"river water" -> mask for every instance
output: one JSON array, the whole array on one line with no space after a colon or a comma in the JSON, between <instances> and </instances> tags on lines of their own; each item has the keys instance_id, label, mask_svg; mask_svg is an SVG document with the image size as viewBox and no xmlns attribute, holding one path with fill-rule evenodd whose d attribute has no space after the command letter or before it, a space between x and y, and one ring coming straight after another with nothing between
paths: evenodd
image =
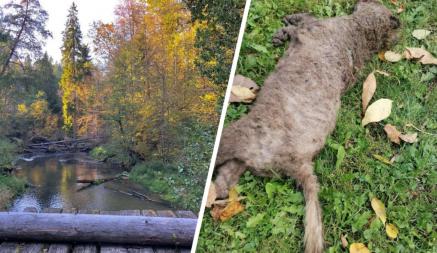
<instances>
[{"instance_id":1,"label":"river water","mask_svg":"<svg viewBox=\"0 0 437 253\"><path fill-rule=\"evenodd\" d=\"M159 199L159 196L154 195L142 187L127 180L117 180L94 186L78 191L85 184L77 184L76 179L98 179L112 177L122 172L118 167L94 161L85 154L73 154L47 155L20 159L17 163L18 168L16 172L16 176L24 178L35 187L31 187L14 201L10 209L12 211L22 211L27 207L35 207L39 211L45 208L62 208L66 209L75 208L79 210L99 210L112 211L125 210L148 209L162 210L163 209L172 209L168 204ZM133 191L148 196L152 201L130 195L129 193Z\"/></svg>"}]
</instances>

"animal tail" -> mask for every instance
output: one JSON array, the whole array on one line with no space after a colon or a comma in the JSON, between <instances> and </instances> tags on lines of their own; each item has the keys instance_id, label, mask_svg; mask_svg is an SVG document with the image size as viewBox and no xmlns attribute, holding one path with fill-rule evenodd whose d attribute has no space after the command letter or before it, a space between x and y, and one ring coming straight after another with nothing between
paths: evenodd
<instances>
[{"instance_id":1,"label":"animal tail","mask_svg":"<svg viewBox=\"0 0 437 253\"><path fill-rule=\"evenodd\" d=\"M322 214L318 198L319 186L317 178L312 172L309 176L307 176L300 182L303 189L304 194L306 203L305 210L305 253L322 253L324 246L323 231Z\"/></svg>"}]
</instances>

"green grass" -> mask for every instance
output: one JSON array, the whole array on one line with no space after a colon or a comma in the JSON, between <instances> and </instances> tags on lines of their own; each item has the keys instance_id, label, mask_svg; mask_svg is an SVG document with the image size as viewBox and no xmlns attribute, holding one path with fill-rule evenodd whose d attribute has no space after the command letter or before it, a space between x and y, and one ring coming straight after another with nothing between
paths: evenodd
<instances>
[{"instance_id":1,"label":"green grass","mask_svg":"<svg viewBox=\"0 0 437 253\"><path fill-rule=\"evenodd\" d=\"M323 206L326 252L349 252L341 247L340 235L347 235L348 243L361 242L366 244L371 252L437 252L436 200L437 164L437 66L425 66L409 61L394 63L381 62L376 55L360 73L356 85L342 97L342 106L335 131L329 138L325 147L315 161L315 169L321 184L320 200ZM240 194L247 197L243 202L246 207L244 212L223 223L213 221L207 208L197 248L197 252L303 252L303 213L304 199L292 179L283 180L260 178L247 173L241 178L238 188ZM320 17L324 17L348 14L352 11L355 1L343 0L318 1L286 0L253 0L240 56L237 72L251 78L261 85L285 49L271 46L271 36L281 25L282 16L298 12L310 12ZM437 57L437 6L433 0L419 1L398 1L405 4L406 11L398 15L403 25L399 42L392 50L402 52L405 47L424 47ZM361 85L367 75L376 68L391 73L391 78L377 75L378 87L373 99L388 98L394 101L392 115L381 123L371 124L365 128L361 128ZM395 145L390 143L383 130L385 123L393 124L402 132L417 132L406 124L412 124L432 135L419 132L418 143ZM389 239L382 224L375 216L369 201L374 195L386 204L388 220L399 228L399 237L393 241ZM228 110L226 123L237 119L250 109L244 105L231 105ZM418 41L411 36L412 31L419 28L432 30L433 34L424 41ZM374 153L387 158L398 156L393 165L387 165L373 158ZM336 166L339 146L345 150L344 160ZM395 12L395 6L386 0L385 4Z\"/></svg>"},{"instance_id":2,"label":"green grass","mask_svg":"<svg viewBox=\"0 0 437 253\"><path fill-rule=\"evenodd\" d=\"M8 172L3 172L3 168L10 168L14 159L17 155L19 149L16 144L12 142L5 138L0 138L0 199L0 210L7 208L14 197L24 191L25 187L25 181L17 178L8 174Z\"/></svg>"}]
</instances>

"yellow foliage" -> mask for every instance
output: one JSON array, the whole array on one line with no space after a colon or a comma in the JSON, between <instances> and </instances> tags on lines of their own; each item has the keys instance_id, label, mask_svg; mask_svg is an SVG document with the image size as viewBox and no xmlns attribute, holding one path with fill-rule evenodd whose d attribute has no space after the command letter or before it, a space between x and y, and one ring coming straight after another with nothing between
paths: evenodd
<instances>
[{"instance_id":1,"label":"yellow foliage","mask_svg":"<svg viewBox=\"0 0 437 253\"><path fill-rule=\"evenodd\" d=\"M26 104L22 103L20 104L18 104L17 108L19 113L22 114L26 114L28 111Z\"/></svg>"}]
</instances>

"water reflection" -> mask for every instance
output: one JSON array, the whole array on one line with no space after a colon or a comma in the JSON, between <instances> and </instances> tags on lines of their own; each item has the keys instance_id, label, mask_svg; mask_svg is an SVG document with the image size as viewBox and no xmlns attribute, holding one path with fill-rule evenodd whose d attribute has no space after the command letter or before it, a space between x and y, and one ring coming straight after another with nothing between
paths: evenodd
<instances>
[{"instance_id":1,"label":"water reflection","mask_svg":"<svg viewBox=\"0 0 437 253\"><path fill-rule=\"evenodd\" d=\"M94 179L105 178L117 175L122 171L118 168L99 163L89 159L85 154L69 154L67 155L62 155L38 157L31 161L21 161L18 163L19 169L15 175L25 178L29 182L38 187L28 189L25 193L15 200L11 208L12 211L22 211L27 207L34 207L40 210L47 208L75 208L85 210L105 210L110 211L134 209L170 209L167 204L152 201L148 201L124 194L112 189L126 189L126 187L133 187L131 182L117 181L91 187L81 191L76 191L81 185L76 183L76 179ZM141 191L150 195L145 189L139 189L135 185L135 191Z\"/></svg>"}]
</instances>

